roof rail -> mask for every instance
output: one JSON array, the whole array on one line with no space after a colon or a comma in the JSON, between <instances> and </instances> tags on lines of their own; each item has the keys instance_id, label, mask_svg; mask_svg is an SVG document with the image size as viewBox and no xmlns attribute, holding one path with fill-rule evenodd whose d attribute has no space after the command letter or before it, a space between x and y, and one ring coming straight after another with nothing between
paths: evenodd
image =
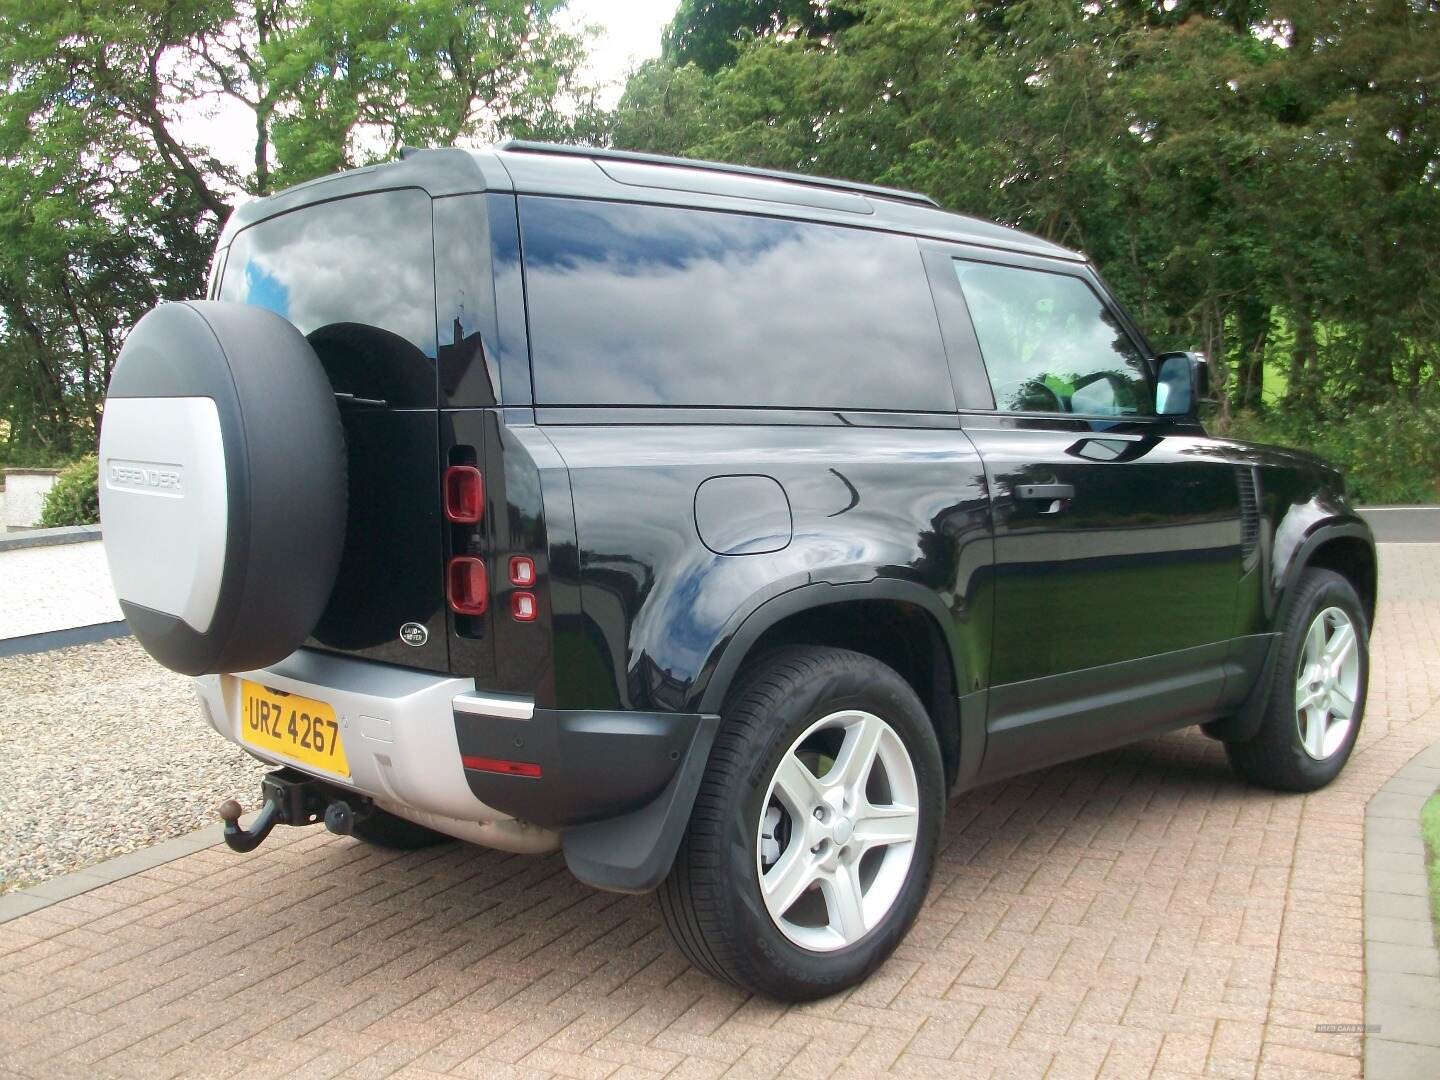
<instances>
[{"instance_id":1,"label":"roof rail","mask_svg":"<svg viewBox=\"0 0 1440 1080\"><path fill-rule=\"evenodd\" d=\"M920 193L846 180L818 177L797 173L696 159L621 150L510 139L498 145L499 150L635 162L696 169L774 179L812 186L865 194L934 207L940 206L934 199Z\"/></svg>"}]
</instances>

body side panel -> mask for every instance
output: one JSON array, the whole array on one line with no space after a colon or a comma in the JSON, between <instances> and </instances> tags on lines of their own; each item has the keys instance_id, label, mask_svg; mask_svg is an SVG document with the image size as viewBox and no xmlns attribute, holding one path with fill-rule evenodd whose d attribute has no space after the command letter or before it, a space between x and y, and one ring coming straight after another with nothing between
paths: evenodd
<instances>
[{"instance_id":1,"label":"body side panel","mask_svg":"<svg viewBox=\"0 0 1440 1080\"><path fill-rule=\"evenodd\" d=\"M950 417L937 416L933 428L890 428L742 425L548 426L545 431L570 468L582 580L586 676L570 685L562 707L661 709L697 712L715 708L711 682L732 637L766 601L804 585L893 581L939 619L955 660L962 692L981 687L989 662L988 578L991 556L988 497L977 453ZM793 516L793 539L786 547L748 555L718 555L706 547L697 533L693 509L697 489L709 478L739 473L768 476L782 487Z\"/></svg>"}]
</instances>

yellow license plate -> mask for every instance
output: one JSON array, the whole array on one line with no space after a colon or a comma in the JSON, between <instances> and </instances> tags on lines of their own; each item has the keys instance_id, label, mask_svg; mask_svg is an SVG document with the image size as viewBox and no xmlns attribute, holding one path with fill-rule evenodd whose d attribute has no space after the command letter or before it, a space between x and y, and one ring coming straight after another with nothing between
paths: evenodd
<instances>
[{"instance_id":1,"label":"yellow license plate","mask_svg":"<svg viewBox=\"0 0 1440 1080\"><path fill-rule=\"evenodd\" d=\"M241 681L242 737L246 743L327 772L347 777L350 773L334 709L325 703L273 689L248 681Z\"/></svg>"}]
</instances>

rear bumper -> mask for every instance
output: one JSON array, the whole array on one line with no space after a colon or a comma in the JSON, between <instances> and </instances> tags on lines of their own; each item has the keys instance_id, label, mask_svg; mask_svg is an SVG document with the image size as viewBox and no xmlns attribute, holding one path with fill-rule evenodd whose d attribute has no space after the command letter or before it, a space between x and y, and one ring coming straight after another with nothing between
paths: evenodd
<instances>
[{"instance_id":1,"label":"rear bumper","mask_svg":"<svg viewBox=\"0 0 1440 1080\"><path fill-rule=\"evenodd\" d=\"M567 860L578 877L600 887L634 892L653 887L665 874L687 821L718 718L685 714L537 710L531 698L476 691L474 681L301 649L269 669L232 675L207 675L194 679L207 720L219 733L262 761L318 777L340 791L356 791L392 813L461 839L513 851L540 852L557 849L565 836ZM335 709L351 777L332 776L272 751L247 744L242 738L240 683L247 680L328 703ZM535 775L504 774L487 767L498 761L525 763Z\"/></svg>"},{"instance_id":2,"label":"rear bumper","mask_svg":"<svg viewBox=\"0 0 1440 1080\"><path fill-rule=\"evenodd\" d=\"M666 789L702 728L696 715L674 713L596 712L536 709L532 715L497 717L482 703L456 698L455 726L467 783L476 800L518 818L554 828L563 828L624 815L654 800ZM495 767L501 763L520 764L535 775L521 775Z\"/></svg>"},{"instance_id":3,"label":"rear bumper","mask_svg":"<svg viewBox=\"0 0 1440 1080\"><path fill-rule=\"evenodd\" d=\"M301 649L269 669L230 675L206 675L194 679L207 720L222 735L265 763L290 767L325 780L338 789L357 791L393 813L462 839L520 851L555 850L559 840L551 831L535 828L520 830L512 815L482 803L471 790L461 766L454 721L454 700L465 697L472 708L487 705L497 718L532 706L521 697L477 695L472 679L460 679ZM276 753L248 745L241 737L240 683L244 679L325 702L334 706L351 772L350 778L333 776Z\"/></svg>"}]
</instances>

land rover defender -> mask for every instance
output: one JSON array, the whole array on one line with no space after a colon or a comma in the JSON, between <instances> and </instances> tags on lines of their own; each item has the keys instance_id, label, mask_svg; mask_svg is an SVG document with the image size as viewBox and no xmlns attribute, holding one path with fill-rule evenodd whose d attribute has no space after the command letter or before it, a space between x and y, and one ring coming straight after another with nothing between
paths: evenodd
<instances>
[{"instance_id":1,"label":"land rover defender","mask_svg":"<svg viewBox=\"0 0 1440 1080\"><path fill-rule=\"evenodd\" d=\"M676 944L702 969L782 999L818 998L860 981L896 947L924 901L950 793L1181 727L1202 724L1246 780L1286 792L1318 788L1344 767L1363 717L1376 577L1373 541L1334 469L1305 454L1211 437L1197 417L1206 371L1198 353L1157 354L1084 257L1034 236L940 209L924 196L874 186L621 152L512 142L494 149L406 151L401 160L322 179L240 206L221 234L206 300L160 305L129 333L110 388L101 437L102 519L113 579L132 632L161 664L194 676L205 715L218 732L270 766L258 815L242 827L238 803L223 806L230 846L249 851L275 826L319 823L372 843L404 848L455 838L516 852L560 852L575 876L601 889L657 892Z\"/></svg>"}]
</instances>

